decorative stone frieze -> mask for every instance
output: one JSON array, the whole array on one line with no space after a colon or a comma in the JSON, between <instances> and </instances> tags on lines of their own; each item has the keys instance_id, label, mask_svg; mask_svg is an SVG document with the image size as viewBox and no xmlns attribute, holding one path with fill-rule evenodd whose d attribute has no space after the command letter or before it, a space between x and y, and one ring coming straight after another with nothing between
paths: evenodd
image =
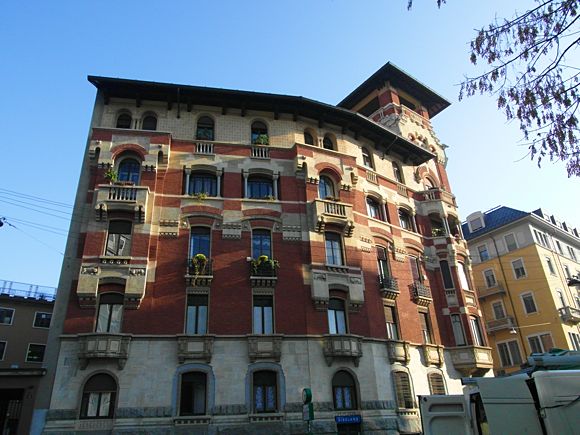
<instances>
[{"instance_id":1,"label":"decorative stone frieze","mask_svg":"<svg viewBox=\"0 0 580 435\"><path fill-rule=\"evenodd\" d=\"M302 230L300 226L296 225L295 226L289 225L284 225L282 228L282 232L283 240L286 241L300 241L302 238Z\"/></svg>"},{"instance_id":2,"label":"decorative stone frieze","mask_svg":"<svg viewBox=\"0 0 580 435\"><path fill-rule=\"evenodd\" d=\"M283 335L247 335L248 347L248 356L251 362L261 359L272 360L279 362L281 357L281 352Z\"/></svg>"},{"instance_id":3,"label":"decorative stone frieze","mask_svg":"<svg viewBox=\"0 0 580 435\"><path fill-rule=\"evenodd\" d=\"M180 364L182 364L186 361L191 360L201 360L207 363L211 362L213 350L213 345L215 337L212 335L179 335L177 338L177 357Z\"/></svg>"},{"instance_id":4,"label":"decorative stone frieze","mask_svg":"<svg viewBox=\"0 0 580 435\"><path fill-rule=\"evenodd\" d=\"M241 239L242 225L240 222L224 222L222 225L222 239Z\"/></svg>"},{"instance_id":5,"label":"decorative stone frieze","mask_svg":"<svg viewBox=\"0 0 580 435\"><path fill-rule=\"evenodd\" d=\"M207 425L211 423L211 416L206 415L187 416L174 417L173 420L175 426L190 426Z\"/></svg>"},{"instance_id":6,"label":"decorative stone frieze","mask_svg":"<svg viewBox=\"0 0 580 435\"><path fill-rule=\"evenodd\" d=\"M324 336L323 352L328 366L331 366L334 359L339 358L347 358L352 360L357 368L359 364L359 359L363 356L362 345L362 337L348 334L329 334Z\"/></svg>"},{"instance_id":7,"label":"decorative stone frieze","mask_svg":"<svg viewBox=\"0 0 580 435\"><path fill-rule=\"evenodd\" d=\"M78 355L80 368L84 371L91 360L99 360L103 359L110 360L116 360L119 370L123 369L129 355L129 348L131 340L131 335L125 334L95 333L88 334L78 334L79 351Z\"/></svg>"}]
</instances>

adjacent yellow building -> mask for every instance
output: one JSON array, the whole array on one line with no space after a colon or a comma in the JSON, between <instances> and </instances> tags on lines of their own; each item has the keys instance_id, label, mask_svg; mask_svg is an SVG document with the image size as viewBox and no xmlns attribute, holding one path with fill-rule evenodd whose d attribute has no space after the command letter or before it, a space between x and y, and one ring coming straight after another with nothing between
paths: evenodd
<instances>
[{"instance_id":1,"label":"adjacent yellow building","mask_svg":"<svg viewBox=\"0 0 580 435\"><path fill-rule=\"evenodd\" d=\"M493 350L494 369L497 375L506 374L520 369L520 365L530 353L545 352L553 348L580 350L580 287L576 285L580 276L580 237L578 231L541 209L527 212L501 206L483 213L479 212L471 213L462 227L472 258L473 274L491 346Z\"/></svg>"}]
</instances>

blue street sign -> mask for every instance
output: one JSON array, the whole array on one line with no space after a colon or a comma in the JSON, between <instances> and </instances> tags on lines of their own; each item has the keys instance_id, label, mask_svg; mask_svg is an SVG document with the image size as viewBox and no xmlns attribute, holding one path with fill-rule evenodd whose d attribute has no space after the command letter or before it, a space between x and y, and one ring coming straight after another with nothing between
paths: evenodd
<instances>
[{"instance_id":1,"label":"blue street sign","mask_svg":"<svg viewBox=\"0 0 580 435\"><path fill-rule=\"evenodd\" d=\"M361 423L363 418L359 415L344 415L342 416L335 416L335 422L338 424L352 424Z\"/></svg>"}]
</instances>

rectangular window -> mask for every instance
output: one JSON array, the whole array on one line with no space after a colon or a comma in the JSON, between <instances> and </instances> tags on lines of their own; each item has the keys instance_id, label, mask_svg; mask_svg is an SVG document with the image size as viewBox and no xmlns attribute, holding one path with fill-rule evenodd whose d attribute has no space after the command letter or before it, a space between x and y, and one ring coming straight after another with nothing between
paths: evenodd
<instances>
[{"instance_id":1,"label":"rectangular window","mask_svg":"<svg viewBox=\"0 0 580 435\"><path fill-rule=\"evenodd\" d=\"M487 245L482 245L477 247L480 259L482 262L487 260L490 258L489 253L487 247Z\"/></svg>"},{"instance_id":2,"label":"rectangular window","mask_svg":"<svg viewBox=\"0 0 580 435\"><path fill-rule=\"evenodd\" d=\"M405 409L411 409L415 408L414 396L412 390L410 381L409 374L405 372L400 372L398 371L393 373L395 388L397 403L398 408Z\"/></svg>"},{"instance_id":3,"label":"rectangular window","mask_svg":"<svg viewBox=\"0 0 580 435\"><path fill-rule=\"evenodd\" d=\"M210 228L202 227L192 227L190 231L190 246L189 253L190 258L192 258L199 254L203 254L208 259L210 255L211 237L211 232Z\"/></svg>"},{"instance_id":4,"label":"rectangular window","mask_svg":"<svg viewBox=\"0 0 580 435\"><path fill-rule=\"evenodd\" d=\"M525 310L526 314L532 314L537 312L537 309L534 298L532 293L526 293L521 295L522 302Z\"/></svg>"},{"instance_id":5,"label":"rectangular window","mask_svg":"<svg viewBox=\"0 0 580 435\"><path fill-rule=\"evenodd\" d=\"M37 328L48 328L50 327L51 319L51 313L40 312L36 312L35 315L33 326Z\"/></svg>"},{"instance_id":6,"label":"rectangular window","mask_svg":"<svg viewBox=\"0 0 580 435\"><path fill-rule=\"evenodd\" d=\"M567 247L571 260L572 258L575 262L576 260L576 256L574 248L573 248L569 246Z\"/></svg>"},{"instance_id":7,"label":"rectangular window","mask_svg":"<svg viewBox=\"0 0 580 435\"><path fill-rule=\"evenodd\" d=\"M206 381L207 377L205 373L199 372L190 372L182 374L181 381L180 404L180 410L179 415L185 416L190 415L204 415L206 406Z\"/></svg>"},{"instance_id":8,"label":"rectangular window","mask_svg":"<svg viewBox=\"0 0 580 435\"><path fill-rule=\"evenodd\" d=\"M466 345L465 336L461 320L460 315L456 314L452 314L450 317L453 331L455 340L457 346L462 346Z\"/></svg>"},{"instance_id":9,"label":"rectangular window","mask_svg":"<svg viewBox=\"0 0 580 435\"><path fill-rule=\"evenodd\" d=\"M0 361L4 360L7 343L6 341L0 341Z\"/></svg>"},{"instance_id":10,"label":"rectangular window","mask_svg":"<svg viewBox=\"0 0 580 435\"><path fill-rule=\"evenodd\" d=\"M188 295L187 300L186 325L186 334L193 335L201 335L206 334L207 330L208 308L208 297L205 295Z\"/></svg>"},{"instance_id":11,"label":"rectangular window","mask_svg":"<svg viewBox=\"0 0 580 435\"><path fill-rule=\"evenodd\" d=\"M571 332L569 332L569 334L570 340L572 344L572 348L577 351L580 351L580 334ZM1 342L0 345L1 347ZM1 348L0 350L1 352Z\"/></svg>"},{"instance_id":12,"label":"rectangular window","mask_svg":"<svg viewBox=\"0 0 580 435\"><path fill-rule=\"evenodd\" d=\"M383 247L377 246L377 258L379 274L380 277L390 277L390 268L388 258L388 254L387 249Z\"/></svg>"},{"instance_id":13,"label":"rectangular window","mask_svg":"<svg viewBox=\"0 0 580 435\"><path fill-rule=\"evenodd\" d=\"M409 264L410 266L413 279L416 282L423 282L420 266L419 259L416 257L409 256Z\"/></svg>"},{"instance_id":14,"label":"rectangular window","mask_svg":"<svg viewBox=\"0 0 580 435\"><path fill-rule=\"evenodd\" d=\"M270 296L255 296L253 304L253 330L254 334L273 334L273 298Z\"/></svg>"},{"instance_id":15,"label":"rectangular window","mask_svg":"<svg viewBox=\"0 0 580 435\"><path fill-rule=\"evenodd\" d=\"M522 360L519 348L517 341L514 340L512 341L505 342L497 344L502 368L503 367L508 367L521 364Z\"/></svg>"},{"instance_id":16,"label":"rectangular window","mask_svg":"<svg viewBox=\"0 0 580 435\"><path fill-rule=\"evenodd\" d=\"M532 353L544 353L550 351L554 347L552 338L550 333L542 333L544 334L539 334L531 336L528 336L528 340Z\"/></svg>"},{"instance_id":17,"label":"rectangular window","mask_svg":"<svg viewBox=\"0 0 580 435\"><path fill-rule=\"evenodd\" d=\"M458 267L457 269L461 286L462 289L466 290L470 290L470 287L468 277L468 272L466 266L462 263L458 263Z\"/></svg>"},{"instance_id":18,"label":"rectangular window","mask_svg":"<svg viewBox=\"0 0 580 435\"><path fill-rule=\"evenodd\" d=\"M492 303L492 309L494 314L494 318L498 320L500 319L504 319L506 316L504 306L502 302L501 301L497 301Z\"/></svg>"},{"instance_id":19,"label":"rectangular window","mask_svg":"<svg viewBox=\"0 0 580 435\"><path fill-rule=\"evenodd\" d=\"M344 301L340 299L330 299L328 309L329 334L347 334L347 329L345 307Z\"/></svg>"},{"instance_id":20,"label":"rectangular window","mask_svg":"<svg viewBox=\"0 0 580 435\"><path fill-rule=\"evenodd\" d=\"M95 332L112 333L121 333L121 325L123 309L123 295L116 293L106 293L101 295L100 299Z\"/></svg>"},{"instance_id":21,"label":"rectangular window","mask_svg":"<svg viewBox=\"0 0 580 435\"><path fill-rule=\"evenodd\" d=\"M132 223L128 221L111 221L109 224L105 256L130 256L130 251L132 228Z\"/></svg>"},{"instance_id":22,"label":"rectangular window","mask_svg":"<svg viewBox=\"0 0 580 435\"><path fill-rule=\"evenodd\" d=\"M325 234L326 264L340 266L344 265L343 255L342 250L342 240L340 234L330 232L326 232Z\"/></svg>"},{"instance_id":23,"label":"rectangular window","mask_svg":"<svg viewBox=\"0 0 580 435\"><path fill-rule=\"evenodd\" d=\"M12 325L15 310L11 308L4 307L0 307L0 324L7 325Z\"/></svg>"},{"instance_id":24,"label":"rectangular window","mask_svg":"<svg viewBox=\"0 0 580 435\"><path fill-rule=\"evenodd\" d=\"M473 336L474 342L475 345L479 346L483 346L485 345L481 328L479 318L474 316L470 316L470 324Z\"/></svg>"},{"instance_id":25,"label":"rectangular window","mask_svg":"<svg viewBox=\"0 0 580 435\"><path fill-rule=\"evenodd\" d=\"M419 315L422 333L423 341L423 343L430 344L432 343L432 337L430 325L429 314L424 312L419 312Z\"/></svg>"},{"instance_id":26,"label":"rectangular window","mask_svg":"<svg viewBox=\"0 0 580 435\"><path fill-rule=\"evenodd\" d=\"M453 289L454 285L451 273L448 262L445 260L441 260L440 262L440 266L441 274L442 276L445 289Z\"/></svg>"},{"instance_id":27,"label":"rectangular window","mask_svg":"<svg viewBox=\"0 0 580 435\"><path fill-rule=\"evenodd\" d=\"M487 288L491 288L497 286L497 282L494 273L492 269L488 269L483 272Z\"/></svg>"},{"instance_id":28,"label":"rectangular window","mask_svg":"<svg viewBox=\"0 0 580 435\"><path fill-rule=\"evenodd\" d=\"M46 345L40 344L29 344L27 353L26 358L26 362L32 362L39 363L43 362L45 350Z\"/></svg>"},{"instance_id":29,"label":"rectangular window","mask_svg":"<svg viewBox=\"0 0 580 435\"><path fill-rule=\"evenodd\" d=\"M516 279L521 279L526 277L526 272L523 261L522 259L518 259L511 262L514 275Z\"/></svg>"},{"instance_id":30,"label":"rectangular window","mask_svg":"<svg viewBox=\"0 0 580 435\"><path fill-rule=\"evenodd\" d=\"M261 229L257 229L252 231L252 254L255 259L259 258L261 256L267 256L268 258L272 258L271 239L271 232L268 230Z\"/></svg>"},{"instance_id":31,"label":"rectangular window","mask_svg":"<svg viewBox=\"0 0 580 435\"><path fill-rule=\"evenodd\" d=\"M474 232L482 228L483 228L483 222L480 216L469 221L469 226L471 230L471 232Z\"/></svg>"},{"instance_id":32,"label":"rectangular window","mask_svg":"<svg viewBox=\"0 0 580 435\"><path fill-rule=\"evenodd\" d=\"M504 236L507 251L511 252L517 249L517 245L516 240L514 234L508 234Z\"/></svg>"},{"instance_id":33,"label":"rectangular window","mask_svg":"<svg viewBox=\"0 0 580 435\"><path fill-rule=\"evenodd\" d=\"M569 267L566 265L563 266L564 272L565 274L567 279L571 279L572 277Z\"/></svg>"},{"instance_id":34,"label":"rectangular window","mask_svg":"<svg viewBox=\"0 0 580 435\"><path fill-rule=\"evenodd\" d=\"M555 242L556 246L557 249L559 254L562 255L563 255L563 251L560 243L557 239Z\"/></svg>"},{"instance_id":35,"label":"rectangular window","mask_svg":"<svg viewBox=\"0 0 580 435\"><path fill-rule=\"evenodd\" d=\"M384 309L386 325L387 339L394 340L398 340L399 338L397 322L396 311L395 307L386 305L385 304Z\"/></svg>"},{"instance_id":36,"label":"rectangular window","mask_svg":"<svg viewBox=\"0 0 580 435\"><path fill-rule=\"evenodd\" d=\"M552 263L551 259L548 257L546 257L546 263L548 267L549 273L553 275L556 275L556 272Z\"/></svg>"}]
</instances>

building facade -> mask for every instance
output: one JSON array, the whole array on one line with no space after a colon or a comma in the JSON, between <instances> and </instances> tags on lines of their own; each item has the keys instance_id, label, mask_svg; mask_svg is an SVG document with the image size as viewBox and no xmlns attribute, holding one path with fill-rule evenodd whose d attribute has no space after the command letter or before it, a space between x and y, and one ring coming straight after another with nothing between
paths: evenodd
<instances>
[{"instance_id":1,"label":"building facade","mask_svg":"<svg viewBox=\"0 0 580 435\"><path fill-rule=\"evenodd\" d=\"M45 350L54 302L55 289L46 287L2 280L0 284L0 432L4 435L24 435L29 434L35 399L41 377L45 376L44 360Z\"/></svg>"},{"instance_id":2,"label":"building facade","mask_svg":"<svg viewBox=\"0 0 580 435\"><path fill-rule=\"evenodd\" d=\"M474 277L495 362L494 368L497 374L509 373L518 370L528 354L546 352L553 348L580 350L580 288L571 285L573 276L580 276L580 239L578 231L542 209L526 212L502 206L484 213L476 212L469 215L463 229L472 256Z\"/></svg>"},{"instance_id":3,"label":"building facade","mask_svg":"<svg viewBox=\"0 0 580 435\"><path fill-rule=\"evenodd\" d=\"M312 390L314 407L313 433L419 433L417 394L461 392L461 376L484 374L493 366L471 280L467 243L462 238L456 203L447 178L445 148L436 137L429 120L450 104L391 63L385 65L335 107L300 97L94 77L88 78L98 91L79 187L71 231L79 235L67 244L69 262L62 272L56 311L54 384L51 395L39 403L38 421L45 420L44 432L100 431L163 433L304 433L302 389Z\"/></svg>"}]
</instances>

